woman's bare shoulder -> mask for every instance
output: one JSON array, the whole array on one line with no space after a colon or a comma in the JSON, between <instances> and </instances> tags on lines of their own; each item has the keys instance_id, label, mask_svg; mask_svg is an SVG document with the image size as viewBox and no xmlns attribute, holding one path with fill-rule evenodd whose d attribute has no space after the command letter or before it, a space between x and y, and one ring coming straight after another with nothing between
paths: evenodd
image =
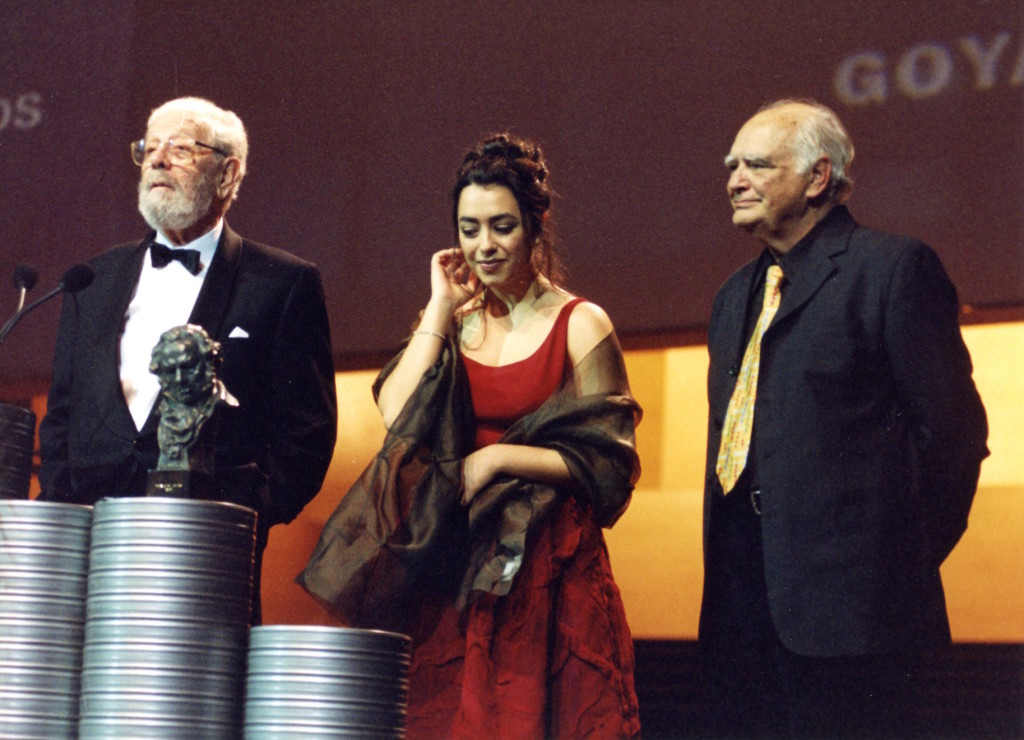
<instances>
[{"instance_id":1,"label":"woman's bare shoulder","mask_svg":"<svg viewBox=\"0 0 1024 740\"><path fill-rule=\"evenodd\" d=\"M597 304L588 301L584 301L573 308L568 325L568 348L570 356L574 365L584 358L589 352L614 331L614 327L607 313Z\"/></svg>"}]
</instances>

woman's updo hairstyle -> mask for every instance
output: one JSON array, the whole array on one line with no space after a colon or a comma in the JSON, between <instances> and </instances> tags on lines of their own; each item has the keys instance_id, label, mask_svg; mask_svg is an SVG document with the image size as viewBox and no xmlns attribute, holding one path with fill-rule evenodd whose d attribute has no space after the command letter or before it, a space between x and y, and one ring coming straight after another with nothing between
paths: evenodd
<instances>
[{"instance_id":1,"label":"woman's updo hairstyle","mask_svg":"<svg viewBox=\"0 0 1024 740\"><path fill-rule=\"evenodd\" d=\"M509 133L499 133L491 136L480 142L465 155L457 173L452 191L453 211L453 224L458 237L458 206L462 189L472 184L480 186L499 185L508 189L517 201L524 224L527 243L531 248L531 264L536 274L545 276L552 284L558 285L562 278L561 266L554 252L553 238L547 221L553 193L547 182L548 169L540 147L532 142Z\"/></svg>"}]
</instances>

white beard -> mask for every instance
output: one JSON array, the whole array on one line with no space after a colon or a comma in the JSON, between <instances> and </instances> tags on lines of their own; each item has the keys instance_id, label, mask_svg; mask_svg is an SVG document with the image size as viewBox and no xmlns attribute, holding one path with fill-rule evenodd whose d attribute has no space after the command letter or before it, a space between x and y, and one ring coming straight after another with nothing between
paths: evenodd
<instances>
[{"instance_id":1,"label":"white beard","mask_svg":"<svg viewBox=\"0 0 1024 740\"><path fill-rule=\"evenodd\" d=\"M185 230L190 227L210 212L214 197L216 171L211 172L201 180L189 179L183 181L174 181L152 170L140 180L138 208L140 213L151 228L164 232ZM167 191L163 189L151 190L150 185L154 182L168 182L173 190Z\"/></svg>"}]
</instances>

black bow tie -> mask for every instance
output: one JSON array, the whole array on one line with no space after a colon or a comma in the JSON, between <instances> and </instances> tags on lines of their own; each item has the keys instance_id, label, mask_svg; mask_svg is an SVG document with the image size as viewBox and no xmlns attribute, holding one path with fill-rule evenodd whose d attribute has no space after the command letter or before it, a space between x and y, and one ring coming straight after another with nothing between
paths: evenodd
<instances>
[{"instance_id":1,"label":"black bow tie","mask_svg":"<svg viewBox=\"0 0 1024 740\"><path fill-rule=\"evenodd\" d=\"M200 257L200 252L193 249L173 249L161 244L153 243L150 248L152 266L158 269L162 269L173 260L179 261L192 275L198 275L201 270Z\"/></svg>"}]
</instances>

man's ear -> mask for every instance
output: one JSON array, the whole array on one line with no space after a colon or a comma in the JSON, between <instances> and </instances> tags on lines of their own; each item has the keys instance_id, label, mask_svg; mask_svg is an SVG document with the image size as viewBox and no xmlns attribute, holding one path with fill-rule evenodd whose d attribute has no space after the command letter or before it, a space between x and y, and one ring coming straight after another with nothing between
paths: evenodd
<instances>
[{"instance_id":1,"label":"man's ear","mask_svg":"<svg viewBox=\"0 0 1024 740\"><path fill-rule=\"evenodd\" d=\"M222 199L228 199L236 188L238 180L240 176L240 161L234 157L227 157L217 188L217 194Z\"/></svg>"},{"instance_id":2,"label":"man's ear","mask_svg":"<svg viewBox=\"0 0 1024 740\"><path fill-rule=\"evenodd\" d=\"M806 197L810 200L818 199L827 193L831 177L832 166L829 157L822 156L812 165L808 173L809 179L806 190Z\"/></svg>"}]
</instances>

